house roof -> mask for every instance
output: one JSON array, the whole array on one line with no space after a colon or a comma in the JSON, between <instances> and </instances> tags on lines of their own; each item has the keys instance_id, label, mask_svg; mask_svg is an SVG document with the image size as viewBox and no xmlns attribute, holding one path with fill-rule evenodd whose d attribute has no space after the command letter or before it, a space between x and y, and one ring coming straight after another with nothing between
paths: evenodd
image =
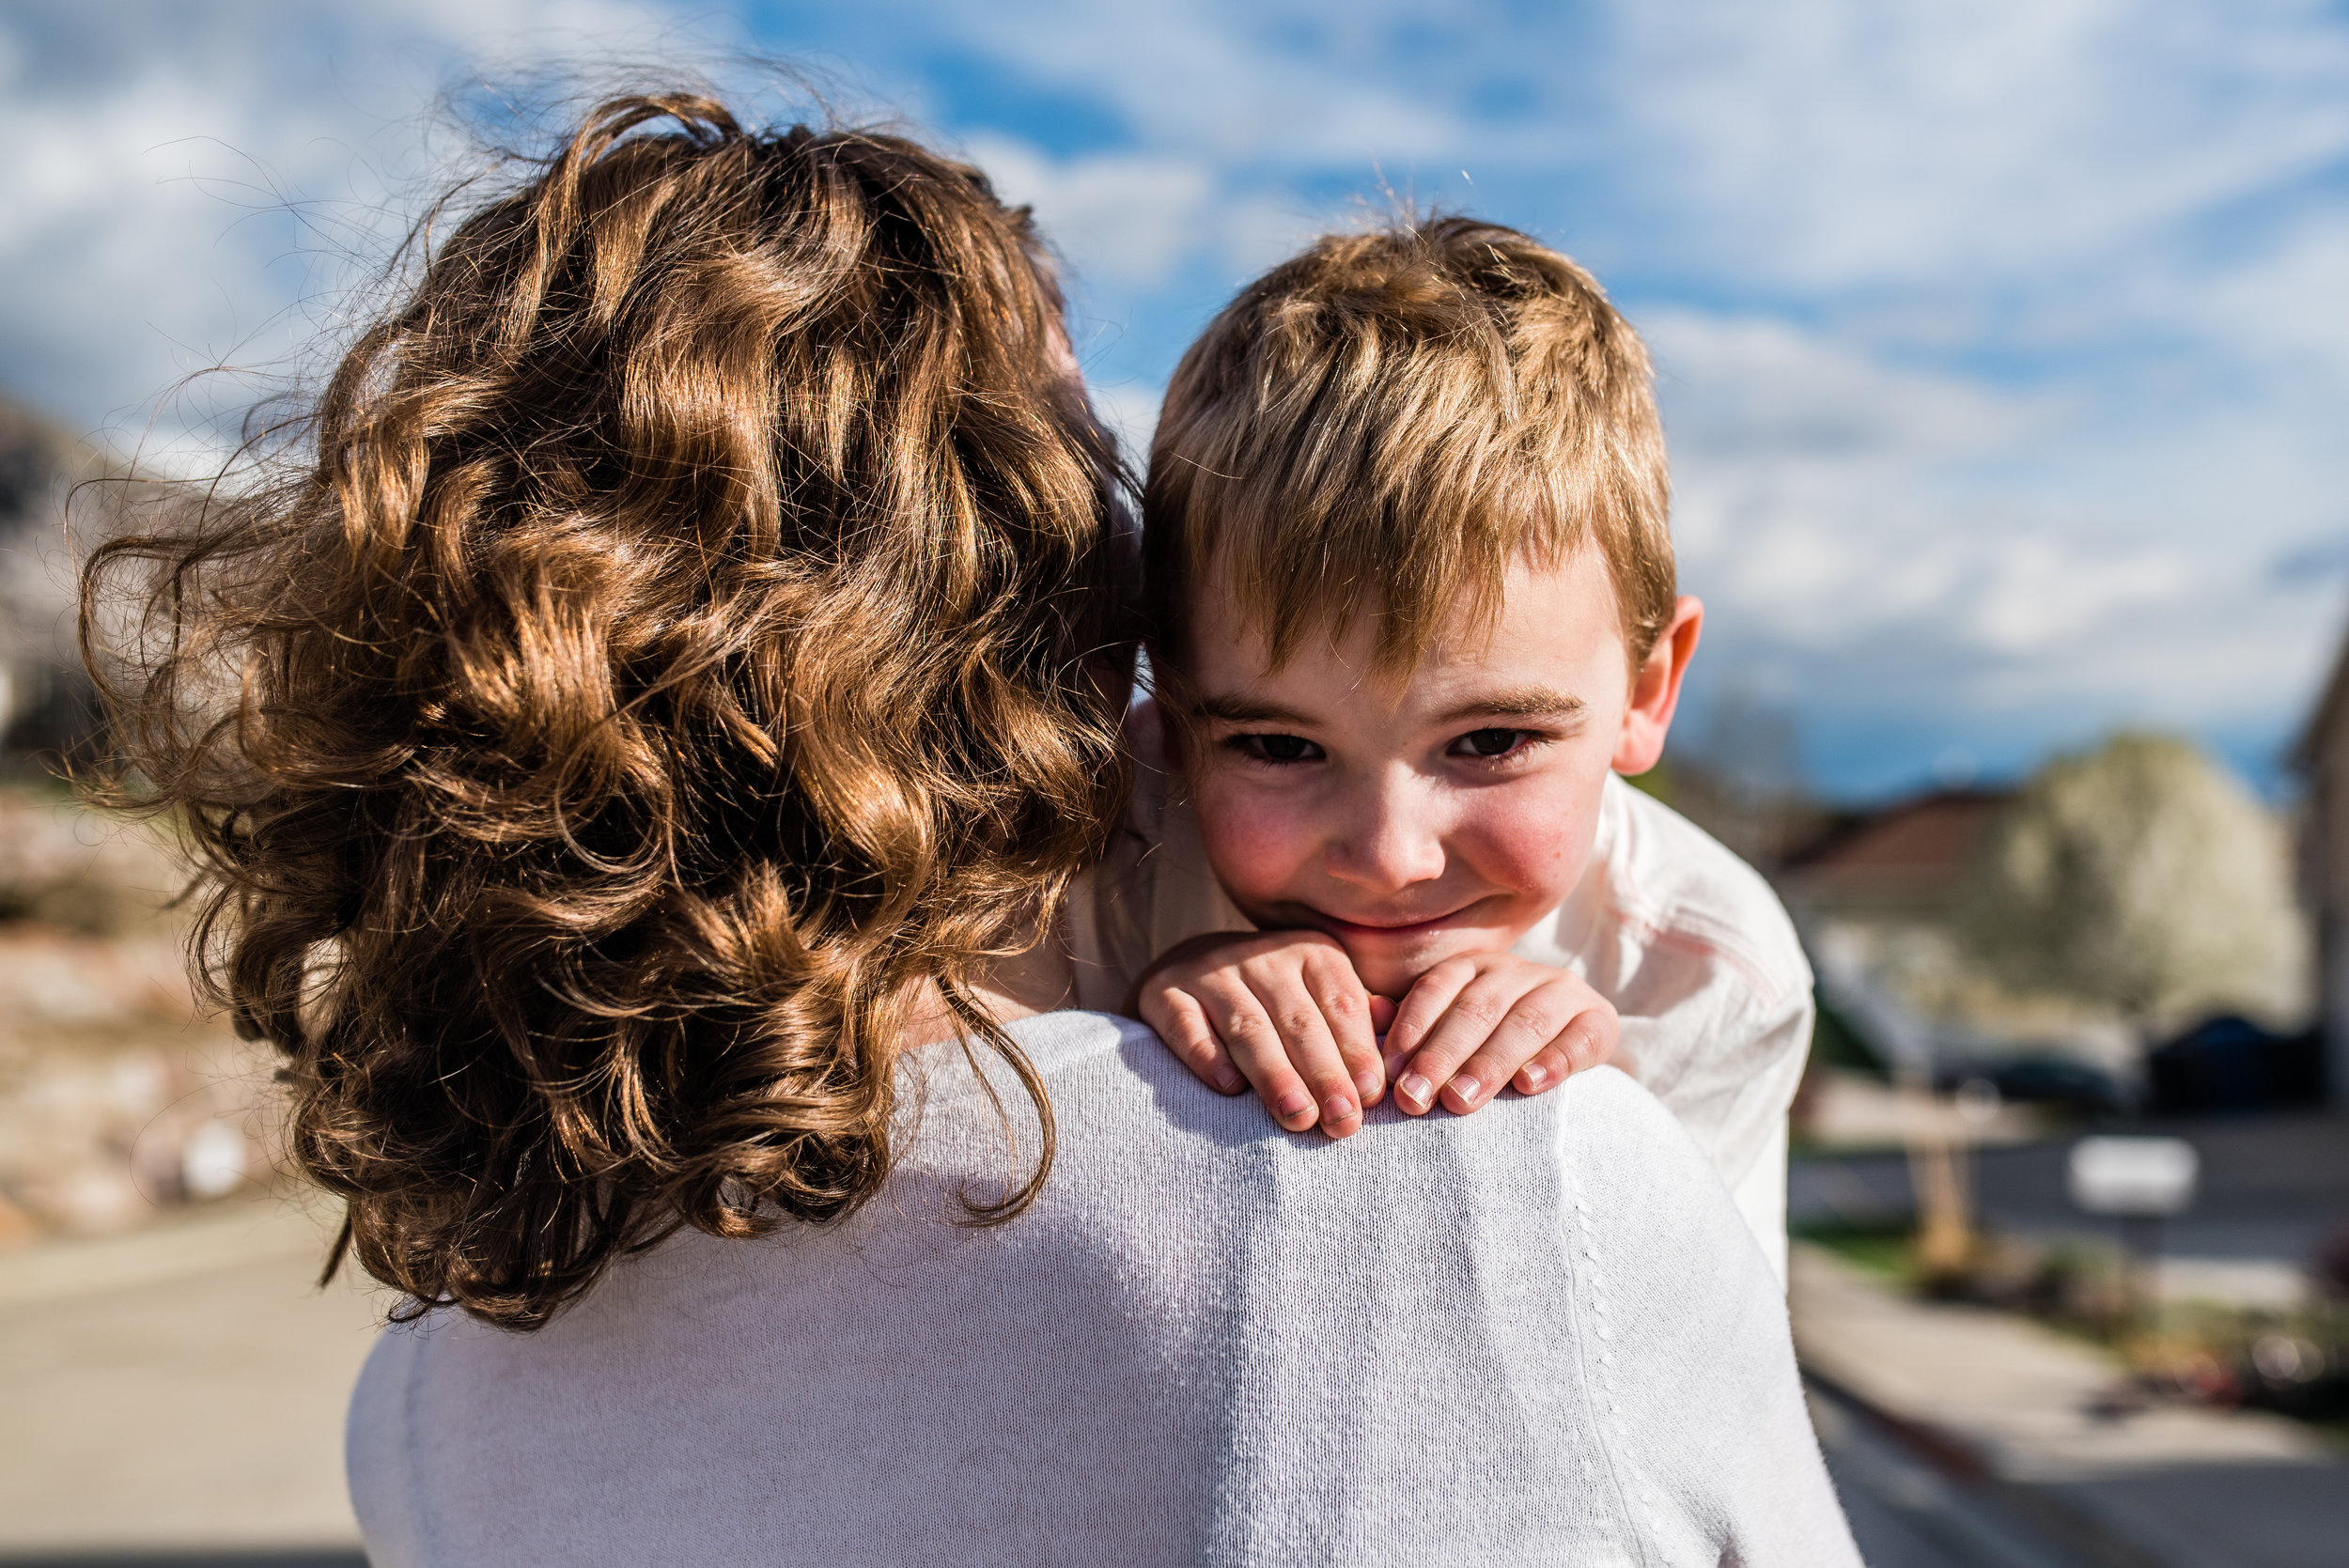
<instances>
[{"instance_id":1,"label":"house roof","mask_svg":"<svg viewBox=\"0 0 2349 1568\"><path fill-rule=\"evenodd\" d=\"M2326 741L2341 719L2345 706L2349 706L2349 639L2344 639L2320 696L2302 731L2288 753L2289 766L2305 771L2314 768Z\"/></svg>"},{"instance_id":2,"label":"house roof","mask_svg":"<svg viewBox=\"0 0 2349 1568\"><path fill-rule=\"evenodd\" d=\"M1983 835L2012 795L2005 790L1968 789L1938 791L1843 819L1819 839L1788 858L1781 879L1809 901L1836 902L1847 899L1930 901L1951 896L1969 866Z\"/></svg>"}]
</instances>

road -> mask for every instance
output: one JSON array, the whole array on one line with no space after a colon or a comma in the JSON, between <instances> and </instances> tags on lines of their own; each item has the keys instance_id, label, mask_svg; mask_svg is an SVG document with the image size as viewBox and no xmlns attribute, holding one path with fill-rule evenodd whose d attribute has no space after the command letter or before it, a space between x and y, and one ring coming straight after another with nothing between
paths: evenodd
<instances>
[{"instance_id":1,"label":"road","mask_svg":"<svg viewBox=\"0 0 2349 1568\"><path fill-rule=\"evenodd\" d=\"M1925 1459L1876 1426L1869 1417L1815 1386L1811 1391L1812 1416L1828 1464L1868 1568L2102 1568L2056 1547L1980 1491L1948 1478Z\"/></svg>"},{"instance_id":2,"label":"road","mask_svg":"<svg viewBox=\"0 0 2349 1568\"><path fill-rule=\"evenodd\" d=\"M2349 1230L2349 1114L2306 1112L2258 1118L2209 1119L2099 1129L2181 1136L2196 1146L2201 1162L2194 1206L2166 1226L2164 1251L2176 1258L2204 1261L2219 1278L2230 1269L2248 1281L2262 1269L2295 1275L2326 1237ZM1974 1188L1982 1220L1997 1231L2018 1236L2074 1235L2106 1242L2115 1238L2110 1223L2081 1215L2065 1196L2064 1173L2072 1135L2012 1147L1983 1149L1974 1157ZM1903 1219L1913 1213L1907 1164L1898 1152L1798 1157L1790 1171L1789 1215L1793 1227L1841 1220L1862 1223Z\"/></svg>"},{"instance_id":3,"label":"road","mask_svg":"<svg viewBox=\"0 0 2349 1568\"><path fill-rule=\"evenodd\" d=\"M72 1562L76 1568L353 1568L362 1561L342 1481L341 1416L380 1311L371 1293L343 1282L320 1292L314 1279L325 1248L319 1224L300 1209L257 1197L238 1199L132 1235L0 1255L0 1566Z\"/></svg>"}]
</instances>

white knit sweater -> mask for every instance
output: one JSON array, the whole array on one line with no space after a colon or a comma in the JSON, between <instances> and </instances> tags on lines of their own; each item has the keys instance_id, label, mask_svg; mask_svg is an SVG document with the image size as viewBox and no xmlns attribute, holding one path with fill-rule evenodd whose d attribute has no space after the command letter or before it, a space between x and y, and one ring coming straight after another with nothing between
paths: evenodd
<instances>
[{"instance_id":1,"label":"white knit sweater","mask_svg":"<svg viewBox=\"0 0 2349 1568\"><path fill-rule=\"evenodd\" d=\"M383 1334L356 1389L348 1429L350 1487L375 1568L523 1564L1688 1564L1839 1568L1859 1563L1806 1418L1777 1281L1710 1165L1657 1100L1612 1069L1585 1073L1547 1095L1410 1122L1382 1109L1346 1142L1280 1132L1254 1099L1212 1094L1138 1024L1068 1012L1014 1026L1051 1090L1059 1156L1042 1198L1025 1217L990 1230L956 1226L955 1190L1014 1171L995 1116L952 1047L917 1053L927 1080L922 1123L884 1193L842 1228L743 1243L687 1234L620 1268L547 1329L516 1336L445 1313Z\"/></svg>"}]
</instances>

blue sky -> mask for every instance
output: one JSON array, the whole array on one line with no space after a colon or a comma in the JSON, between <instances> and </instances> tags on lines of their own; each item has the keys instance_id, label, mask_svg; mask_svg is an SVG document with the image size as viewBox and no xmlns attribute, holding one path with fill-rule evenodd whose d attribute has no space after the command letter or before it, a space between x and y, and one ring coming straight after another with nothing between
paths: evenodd
<instances>
[{"instance_id":1,"label":"blue sky","mask_svg":"<svg viewBox=\"0 0 2349 1568\"><path fill-rule=\"evenodd\" d=\"M338 321L337 291L455 145L428 132L427 108L445 88L568 60L685 60L740 83L725 57L748 47L810 64L851 115L894 110L987 165L1054 234L1073 272L1081 352L1105 409L1138 439L1182 345L1237 284L1312 235L1403 195L1526 226L1592 265L1652 343L1673 450L1683 582L1712 609L1688 720L1697 738L1724 706L1791 713L1813 783L1842 796L1881 795L1971 767L1997 777L2124 724L2187 729L2270 784L2349 615L2349 16L2340 5L1983 0L1966 8L1802 0L1564 6L920 4L669 6L651 0L414 0L409 4L33 4L0 18L0 116L18 153L0 173L0 386L117 445L195 460L217 392L157 400L173 378L221 361L278 367Z\"/></svg>"}]
</instances>

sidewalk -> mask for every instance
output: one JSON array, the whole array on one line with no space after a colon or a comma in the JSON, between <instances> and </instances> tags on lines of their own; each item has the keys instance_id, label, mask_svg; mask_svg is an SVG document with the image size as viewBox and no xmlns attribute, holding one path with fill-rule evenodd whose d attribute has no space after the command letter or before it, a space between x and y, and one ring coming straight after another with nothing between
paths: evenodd
<instances>
[{"instance_id":1,"label":"sidewalk","mask_svg":"<svg viewBox=\"0 0 2349 1568\"><path fill-rule=\"evenodd\" d=\"M2092 1561L2118 1568L2339 1568L2349 1561L2349 1463L2317 1434L2279 1417L2159 1406L2118 1420L2090 1413L2094 1396L2115 1383L2116 1371L2091 1348L2006 1312L1914 1301L1875 1283L1821 1249L1797 1245L1792 1260L1791 1297L1797 1348L1809 1376L1903 1436L1950 1478L1993 1492L1997 1500Z\"/></svg>"},{"instance_id":2,"label":"sidewalk","mask_svg":"<svg viewBox=\"0 0 2349 1568\"><path fill-rule=\"evenodd\" d=\"M342 1473L342 1413L380 1312L373 1296L343 1281L320 1293L313 1283L326 1243L319 1221L280 1200L232 1199L217 1211L108 1240L52 1243L0 1259L0 1566L38 1562L142 1563L360 1563Z\"/></svg>"}]
</instances>

